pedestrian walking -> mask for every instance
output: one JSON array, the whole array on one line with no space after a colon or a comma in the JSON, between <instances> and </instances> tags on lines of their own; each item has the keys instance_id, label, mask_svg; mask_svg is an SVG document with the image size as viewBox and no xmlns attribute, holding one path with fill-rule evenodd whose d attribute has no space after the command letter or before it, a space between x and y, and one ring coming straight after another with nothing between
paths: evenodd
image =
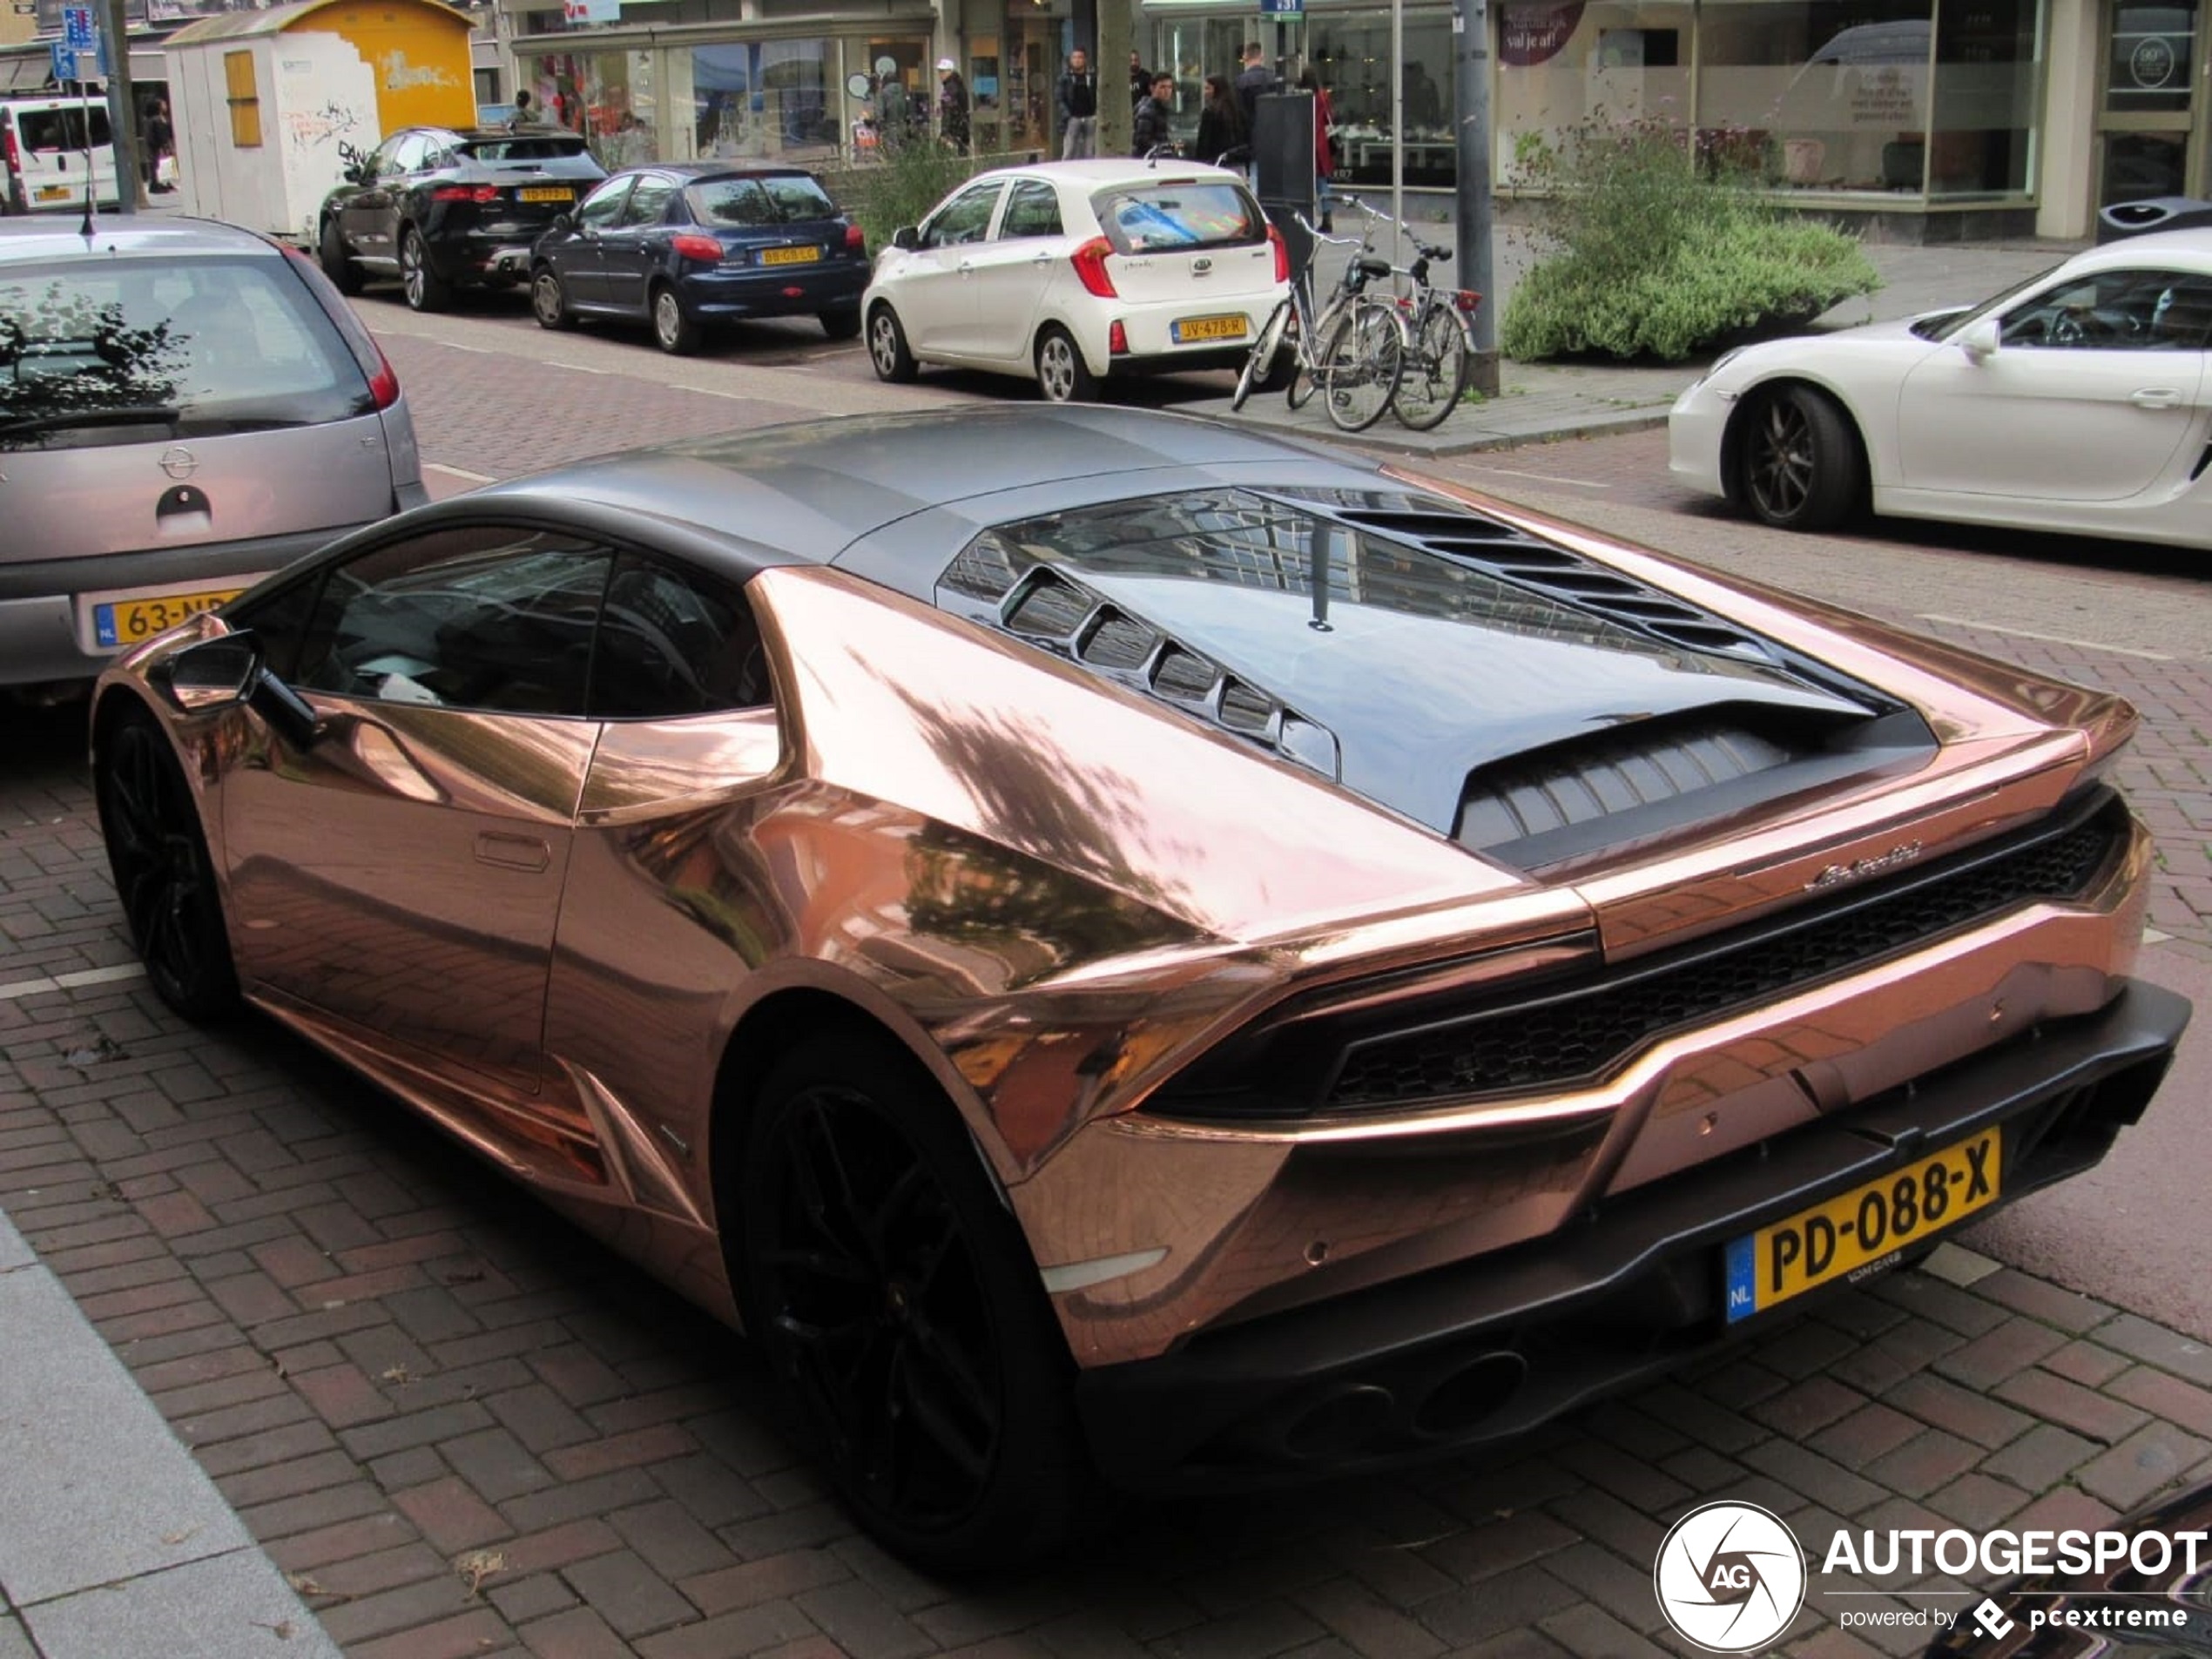
<instances>
[{"instance_id":1,"label":"pedestrian walking","mask_svg":"<svg viewBox=\"0 0 2212 1659\"><path fill-rule=\"evenodd\" d=\"M168 193L175 185L161 181L161 160L174 154L174 132L165 100L155 98L145 105L142 123L142 170L145 187L152 193Z\"/></svg>"},{"instance_id":2,"label":"pedestrian walking","mask_svg":"<svg viewBox=\"0 0 2212 1659\"><path fill-rule=\"evenodd\" d=\"M1172 75L1164 72L1156 75L1150 91L1134 112L1132 155L1141 158L1150 156L1156 150L1174 151L1171 121L1174 85Z\"/></svg>"},{"instance_id":3,"label":"pedestrian walking","mask_svg":"<svg viewBox=\"0 0 2212 1659\"><path fill-rule=\"evenodd\" d=\"M877 112L882 144L887 148L902 146L912 135L913 118L912 99L900 73L895 72L882 78L877 97Z\"/></svg>"},{"instance_id":4,"label":"pedestrian walking","mask_svg":"<svg viewBox=\"0 0 2212 1659\"><path fill-rule=\"evenodd\" d=\"M1204 96L1193 148L1197 160L1219 165L1225 155L1249 144L1249 134L1228 77L1220 73L1205 77Z\"/></svg>"},{"instance_id":5,"label":"pedestrian walking","mask_svg":"<svg viewBox=\"0 0 2212 1659\"><path fill-rule=\"evenodd\" d=\"M1130 57L1130 74L1132 110L1150 95L1153 76L1142 64L1140 53L1132 50Z\"/></svg>"},{"instance_id":6,"label":"pedestrian walking","mask_svg":"<svg viewBox=\"0 0 2212 1659\"><path fill-rule=\"evenodd\" d=\"M946 144L963 155L968 152L970 131L970 94L952 57L941 57L936 64L939 83L938 105L940 132Z\"/></svg>"},{"instance_id":7,"label":"pedestrian walking","mask_svg":"<svg viewBox=\"0 0 2212 1659\"><path fill-rule=\"evenodd\" d=\"M514 110L506 125L511 131L539 124L539 115L533 104L533 95L528 88L517 90L515 99Z\"/></svg>"},{"instance_id":8,"label":"pedestrian walking","mask_svg":"<svg viewBox=\"0 0 2212 1659\"><path fill-rule=\"evenodd\" d=\"M1057 82L1055 102L1062 129L1062 159L1089 158L1096 154L1096 85L1095 78L1089 68L1086 51L1079 46L1070 52L1067 68Z\"/></svg>"},{"instance_id":9,"label":"pedestrian walking","mask_svg":"<svg viewBox=\"0 0 2212 1659\"><path fill-rule=\"evenodd\" d=\"M1243 66L1234 84L1234 91L1248 134L1257 131L1257 101L1261 95L1274 91L1277 78L1266 64L1264 49L1258 42L1245 45L1243 56Z\"/></svg>"}]
</instances>

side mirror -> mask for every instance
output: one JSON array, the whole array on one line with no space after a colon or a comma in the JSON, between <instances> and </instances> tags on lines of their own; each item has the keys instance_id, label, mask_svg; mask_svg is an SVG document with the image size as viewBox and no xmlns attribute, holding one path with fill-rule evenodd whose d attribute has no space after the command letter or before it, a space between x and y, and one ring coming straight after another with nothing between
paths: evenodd
<instances>
[{"instance_id":1,"label":"side mirror","mask_svg":"<svg viewBox=\"0 0 2212 1659\"><path fill-rule=\"evenodd\" d=\"M914 226L900 226L894 230L892 239L892 246L895 248L906 251L914 251L921 246L921 233L918 228Z\"/></svg>"},{"instance_id":2,"label":"side mirror","mask_svg":"<svg viewBox=\"0 0 2212 1659\"><path fill-rule=\"evenodd\" d=\"M172 703L189 714L241 705L251 708L295 747L304 749L313 745L320 725L313 708L266 668L258 640L249 630L208 639L179 651L167 662L165 689Z\"/></svg>"},{"instance_id":3,"label":"side mirror","mask_svg":"<svg viewBox=\"0 0 2212 1659\"><path fill-rule=\"evenodd\" d=\"M554 233L566 233L574 229L574 222L572 217L566 212L556 215L549 227Z\"/></svg>"},{"instance_id":4,"label":"side mirror","mask_svg":"<svg viewBox=\"0 0 2212 1659\"><path fill-rule=\"evenodd\" d=\"M1975 362L1982 361L1998 351L2001 343L2001 324L1995 316L1986 316L1973 322L1958 336L1956 343Z\"/></svg>"}]
</instances>

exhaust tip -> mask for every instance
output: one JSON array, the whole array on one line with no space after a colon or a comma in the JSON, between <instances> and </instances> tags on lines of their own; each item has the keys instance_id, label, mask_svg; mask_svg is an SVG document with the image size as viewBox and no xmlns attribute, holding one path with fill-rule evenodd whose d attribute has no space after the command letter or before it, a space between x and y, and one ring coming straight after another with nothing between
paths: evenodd
<instances>
[{"instance_id":1,"label":"exhaust tip","mask_svg":"<svg viewBox=\"0 0 2212 1659\"><path fill-rule=\"evenodd\" d=\"M1466 1433L1503 1406L1525 1381L1528 1368L1525 1357L1506 1350L1486 1354L1447 1374L1422 1399L1413 1415L1415 1430L1425 1435L1447 1439Z\"/></svg>"},{"instance_id":2,"label":"exhaust tip","mask_svg":"<svg viewBox=\"0 0 2212 1659\"><path fill-rule=\"evenodd\" d=\"M1281 1442L1291 1456L1307 1460L1339 1460L1356 1455L1389 1429L1396 1413L1396 1400L1389 1390L1370 1384L1352 1386L1328 1395L1292 1420L1282 1432Z\"/></svg>"}]
</instances>

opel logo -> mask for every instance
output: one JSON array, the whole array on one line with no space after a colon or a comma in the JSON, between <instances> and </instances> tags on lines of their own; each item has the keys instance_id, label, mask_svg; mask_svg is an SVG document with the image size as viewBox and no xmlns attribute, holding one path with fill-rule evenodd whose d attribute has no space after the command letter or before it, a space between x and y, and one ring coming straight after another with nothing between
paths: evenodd
<instances>
[{"instance_id":1,"label":"opel logo","mask_svg":"<svg viewBox=\"0 0 2212 1659\"><path fill-rule=\"evenodd\" d=\"M187 449L180 446L172 447L163 453L159 458L158 464L170 477L176 480L188 479L195 474L199 464L195 456Z\"/></svg>"}]
</instances>

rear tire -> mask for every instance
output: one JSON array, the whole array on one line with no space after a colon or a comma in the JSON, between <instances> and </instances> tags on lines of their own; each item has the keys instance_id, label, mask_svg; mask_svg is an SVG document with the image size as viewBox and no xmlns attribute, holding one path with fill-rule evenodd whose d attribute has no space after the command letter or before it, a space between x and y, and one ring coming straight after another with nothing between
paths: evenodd
<instances>
[{"instance_id":1,"label":"rear tire","mask_svg":"<svg viewBox=\"0 0 2212 1659\"><path fill-rule=\"evenodd\" d=\"M347 253L342 233L335 219L326 219L321 225L318 245L319 262L325 274L343 296L354 297L361 292L363 281L359 267Z\"/></svg>"},{"instance_id":2,"label":"rear tire","mask_svg":"<svg viewBox=\"0 0 2212 1659\"><path fill-rule=\"evenodd\" d=\"M216 878L200 826L196 803L165 732L152 715L136 707L117 719L98 748L95 798L115 886L132 940L155 991L172 1009L194 1022L217 1020L234 1011L241 1000Z\"/></svg>"},{"instance_id":3,"label":"rear tire","mask_svg":"<svg viewBox=\"0 0 2212 1659\"><path fill-rule=\"evenodd\" d=\"M680 299L673 287L664 283L655 286L648 301L654 341L663 351L674 355L689 355L698 351L702 341L702 331L698 324L684 312Z\"/></svg>"},{"instance_id":4,"label":"rear tire","mask_svg":"<svg viewBox=\"0 0 2212 1659\"><path fill-rule=\"evenodd\" d=\"M1096 401L1100 386L1072 336L1056 325L1042 331L1035 352L1035 379L1041 394L1047 401L1062 404Z\"/></svg>"},{"instance_id":5,"label":"rear tire","mask_svg":"<svg viewBox=\"0 0 2212 1659\"><path fill-rule=\"evenodd\" d=\"M531 301L533 314L541 327L554 331L571 330L576 325L576 315L569 307L563 285L551 265L541 265L534 273L531 285Z\"/></svg>"},{"instance_id":6,"label":"rear tire","mask_svg":"<svg viewBox=\"0 0 2212 1659\"><path fill-rule=\"evenodd\" d=\"M879 303L869 314L867 321L867 343L872 363L880 379L888 383L908 383L916 380L919 369L898 317L889 304Z\"/></svg>"},{"instance_id":7,"label":"rear tire","mask_svg":"<svg viewBox=\"0 0 2212 1659\"><path fill-rule=\"evenodd\" d=\"M1022 1234L998 1196L959 1115L912 1058L881 1037L846 1030L820 1033L776 1064L753 1102L742 1183L738 1271L747 1323L834 1489L862 1524L894 1553L922 1568L954 1571L1014 1565L1053 1552L1067 1536L1087 1469L1073 1411L1072 1366Z\"/></svg>"},{"instance_id":8,"label":"rear tire","mask_svg":"<svg viewBox=\"0 0 2212 1659\"><path fill-rule=\"evenodd\" d=\"M1453 310L1440 303L1424 311L1392 407L1399 421L1410 430L1427 431L1441 424L1460 401L1473 365L1465 328Z\"/></svg>"},{"instance_id":9,"label":"rear tire","mask_svg":"<svg viewBox=\"0 0 2212 1659\"><path fill-rule=\"evenodd\" d=\"M448 309L452 302L452 288L431 266L424 239L416 228L409 225L401 233L399 258L403 293L408 307L419 313L434 313Z\"/></svg>"},{"instance_id":10,"label":"rear tire","mask_svg":"<svg viewBox=\"0 0 2212 1659\"><path fill-rule=\"evenodd\" d=\"M818 320L826 337L834 341L848 341L857 338L861 331L861 314L856 307L847 309L831 310L818 314Z\"/></svg>"},{"instance_id":11,"label":"rear tire","mask_svg":"<svg viewBox=\"0 0 2212 1659\"><path fill-rule=\"evenodd\" d=\"M1864 469L1850 420L1827 395L1804 386L1784 386L1757 398L1742 417L1746 424L1737 448L1737 487L1741 498L1761 521L1775 528L1802 531L1821 531L1843 523L1857 512L1864 484Z\"/></svg>"}]
</instances>

